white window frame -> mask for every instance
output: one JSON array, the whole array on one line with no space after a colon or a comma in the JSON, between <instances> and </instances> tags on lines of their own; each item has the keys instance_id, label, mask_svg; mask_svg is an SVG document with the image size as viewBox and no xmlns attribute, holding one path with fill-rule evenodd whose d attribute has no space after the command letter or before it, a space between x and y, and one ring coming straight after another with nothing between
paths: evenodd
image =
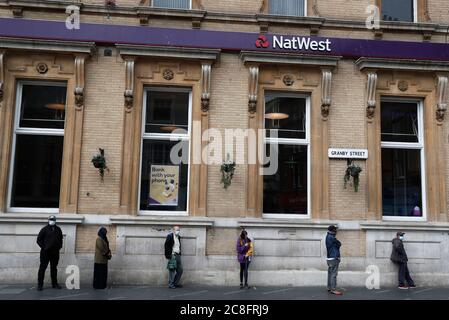
<instances>
[{"instance_id":1,"label":"white window frame","mask_svg":"<svg viewBox=\"0 0 449 320\"><path fill-rule=\"evenodd\" d=\"M380 137L381 141L381 149L409 149L420 150L421 181L422 211L422 217L402 216L384 216L382 211L382 220L389 221L427 221L427 196L426 192L425 155L424 130L423 101L419 99L385 97L381 97L381 102L393 102L412 103L416 103L417 107L418 133L418 143L404 142L382 142L382 137Z\"/></svg>"},{"instance_id":2,"label":"white window frame","mask_svg":"<svg viewBox=\"0 0 449 320\"><path fill-rule=\"evenodd\" d=\"M302 16L289 15L285 15L283 16L290 17L307 17L308 15L308 1L310 0L304 0L304 15ZM268 10L268 14L272 14L269 11L269 7ZM271 1L273 0L268 0Z\"/></svg>"},{"instance_id":3,"label":"white window frame","mask_svg":"<svg viewBox=\"0 0 449 320\"><path fill-rule=\"evenodd\" d=\"M279 97L304 98L306 102L305 110L306 114L305 139L285 138L276 138L266 137L266 133L264 131L264 145L267 145L271 143L275 143L287 145L300 145L307 146L307 214L270 213L265 213L262 204L263 218L272 219L310 219L311 197L311 183L310 174L311 170L310 137L310 95L298 92L299 93L294 93L282 91L268 90L264 92L263 103L264 108L263 115L266 112L265 107L266 107L265 98L267 94L273 94ZM265 120L263 120L264 126L265 131Z\"/></svg>"},{"instance_id":4,"label":"white window frame","mask_svg":"<svg viewBox=\"0 0 449 320\"><path fill-rule=\"evenodd\" d=\"M137 205L139 215L156 216L189 216L190 181L191 159L190 159L192 143L191 134L192 112L192 88L184 87L149 86L144 88L142 114L142 126L140 146L141 146L139 169L139 181ZM141 192L141 188L143 148L143 144L144 140L153 140L158 141L163 140L168 141L172 141L173 138L184 141L189 141L188 157L189 161L187 165L188 170L187 181L187 192L186 211L180 211L144 210L140 210ZM188 112L188 125L187 134L161 133L145 133L145 127L147 104L147 97L149 91L158 92L180 92L189 93Z\"/></svg>"},{"instance_id":5,"label":"white window frame","mask_svg":"<svg viewBox=\"0 0 449 320\"><path fill-rule=\"evenodd\" d=\"M154 0L151 0L151 7L154 8L168 9L177 10L175 9L180 10L192 10L192 0L189 1L189 7L187 8L178 8L162 7L158 7L154 6Z\"/></svg>"},{"instance_id":6,"label":"white window frame","mask_svg":"<svg viewBox=\"0 0 449 320\"><path fill-rule=\"evenodd\" d=\"M18 134L49 136L64 136L65 129L28 128L20 128L20 116L21 112L23 85L50 86L56 86L67 87L67 83L55 81L54 82L34 80L36 81L25 80L17 82L16 99L15 108L14 125L12 147L11 152L9 176L8 182L7 207L7 212L16 213L59 213L59 208L46 208L24 207L11 207L13 178L15 165L16 143L16 138ZM66 100L66 107L67 105L67 98Z\"/></svg>"}]
</instances>

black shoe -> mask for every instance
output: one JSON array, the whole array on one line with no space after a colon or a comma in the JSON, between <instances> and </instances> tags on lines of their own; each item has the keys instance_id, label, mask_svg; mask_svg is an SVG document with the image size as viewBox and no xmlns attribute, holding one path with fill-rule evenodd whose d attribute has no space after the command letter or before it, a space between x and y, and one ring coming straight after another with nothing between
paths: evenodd
<instances>
[{"instance_id":1,"label":"black shoe","mask_svg":"<svg viewBox=\"0 0 449 320\"><path fill-rule=\"evenodd\" d=\"M37 287L37 291L43 291L43 286L38 285Z\"/></svg>"},{"instance_id":2,"label":"black shoe","mask_svg":"<svg viewBox=\"0 0 449 320\"><path fill-rule=\"evenodd\" d=\"M240 289L243 289L244 287L242 282L240 285Z\"/></svg>"},{"instance_id":3,"label":"black shoe","mask_svg":"<svg viewBox=\"0 0 449 320\"><path fill-rule=\"evenodd\" d=\"M177 288L183 288L183 285L179 284L174 286Z\"/></svg>"},{"instance_id":4,"label":"black shoe","mask_svg":"<svg viewBox=\"0 0 449 320\"><path fill-rule=\"evenodd\" d=\"M174 285L169 285L169 289L176 289L176 286Z\"/></svg>"},{"instance_id":5,"label":"black shoe","mask_svg":"<svg viewBox=\"0 0 449 320\"><path fill-rule=\"evenodd\" d=\"M248 289L252 288L247 284L245 284L245 288Z\"/></svg>"},{"instance_id":6,"label":"black shoe","mask_svg":"<svg viewBox=\"0 0 449 320\"><path fill-rule=\"evenodd\" d=\"M52 288L57 289L62 289L62 287L58 284L54 284L53 283Z\"/></svg>"}]
</instances>

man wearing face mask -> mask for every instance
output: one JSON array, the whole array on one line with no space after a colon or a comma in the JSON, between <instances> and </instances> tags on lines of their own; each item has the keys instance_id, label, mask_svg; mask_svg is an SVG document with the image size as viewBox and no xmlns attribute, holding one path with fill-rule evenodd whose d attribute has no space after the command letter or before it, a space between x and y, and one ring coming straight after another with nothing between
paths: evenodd
<instances>
[{"instance_id":1,"label":"man wearing face mask","mask_svg":"<svg viewBox=\"0 0 449 320\"><path fill-rule=\"evenodd\" d=\"M172 232L168 234L166 239L165 246L165 256L168 260L172 259L176 259L176 267L172 269L169 269L169 288L173 289L183 287L179 284L183 271L181 259L181 241L180 230L179 226L174 226Z\"/></svg>"},{"instance_id":2,"label":"man wearing face mask","mask_svg":"<svg viewBox=\"0 0 449 320\"><path fill-rule=\"evenodd\" d=\"M63 243L63 237L61 229L56 225L56 217L53 215L48 218L48 225L42 228L38 235L37 239L37 243L41 249L40 254L40 265L38 275L38 285L37 290L39 291L43 290L43 284L44 280L45 272L49 263L50 263L50 271L52 284L52 288L61 289L61 287L58 283L57 278L57 267L59 260L59 252L62 247Z\"/></svg>"},{"instance_id":3,"label":"man wearing face mask","mask_svg":"<svg viewBox=\"0 0 449 320\"><path fill-rule=\"evenodd\" d=\"M399 281L398 289L405 289L414 288L415 286L414 282L411 277L407 266L408 258L403 244L404 236L405 232L397 232L396 237L392 241L393 247L391 257L391 261L398 265L399 268L398 273L398 283ZM407 282L408 286L405 285L405 281Z\"/></svg>"}]
</instances>

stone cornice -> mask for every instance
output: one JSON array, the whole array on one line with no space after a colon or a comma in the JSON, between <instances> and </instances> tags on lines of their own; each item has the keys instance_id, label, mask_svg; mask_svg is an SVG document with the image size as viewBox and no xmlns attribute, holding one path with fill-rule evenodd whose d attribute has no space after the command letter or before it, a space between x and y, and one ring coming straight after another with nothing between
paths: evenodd
<instances>
[{"instance_id":1,"label":"stone cornice","mask_svg":"<svg viewBox=\"0 0 449 320\"><path fill-rule=\"evenodd\" d=\"M0 213L0 223L35 223L40 224L47 223L50 214L36 213ZM80 224L84 221L84 216L76 214L55 214L57 220L57 224Z\"/></svg>"},{"instance_id":2,"label":"stone cornice","mask_svg":"<svg viewBox=\"0 0 449 320\"><path fill-rule=\"evenodd\" d=\"M170 226L177 225L181 226L204 227L212 227L214 223L213 219L207 218L201 218L189 216L140 216L120 215L115 216L111 216L110 221L112 225L164 225Z\"/></svg>"},{"instance_id":3,"label":"stone cornice","mask_svg":"<svg viewBox=\"0 0 449 320\"><path fill-rule=\"evenodd\" d=\"M379 221L377 222L366 222L360 223L360 228L363 230L386 230L405 231L409 230L410 231L449 231L449 223L442 223L420 222L412 222L390 221Z\"/></svg>"},{"instance_id":4,"label":"stone cornice","mask_svg":"<svg viewBox=\"0 0 449 320\"><path fill-rule=\"evenodd\" d=\"M439 72L449 72L449 62L437 61L406 60L383 59L381 58L371 58L361 57L354 63L358 66L360 70L369 69L382 69L399 70L416 71Z\"/></svg>"},{"instance_id":5,"label":"stone cornice","mask_svg":"<svg viewBox=\"0 0 449 320\"><path fill-rule=\"evenodd\" d=\"M0 48L14 49L19 50L27 50L50 51L62 52L75 53L81 53L92 54L95 47L95 43L91 42L60 41L52 40L43 40L15 38L10 38L0 37Z\"/></svg>"},{"instance_id":6,"label":"stone cornice","mask_svg":"<svg viewBox=\"0 0 449 320\"><path fill-rule=\"evenodd\" d=\"M248 218L244 218L238 220L239 227L264 228L283 228L306 229L313 229L326 230L332 222L326 221L317 221L297 219L296 220L288 219L260 219Z\"/></svg>"},{"instance_id":7,"label":"stone cornice","mask_svg":"<svg viewBox=\"0 0 449 320\"><path fill-rule=\"evenodd\" d=\"M177 47L149 46L133 45L128 45L116 44L121 56L137 56L156 57L160 57L182 59L205 60L213 61L217 60L221 50L209 49L204 49Z\"/></svg>"},{"instance_id":8,"label":"stone cornice","mask_svg":"<svg viewBox=\"0 0 449 320\"><path fill-rule=\"evenodd\" d=\"M240 56L241 60L245 63L254 63L281 64L291 64L312 65L319 66L336 67L341 57L338 57L315 55L288 54L284 53L262 52L241 51Z\"/></svg>"}]
</instances>

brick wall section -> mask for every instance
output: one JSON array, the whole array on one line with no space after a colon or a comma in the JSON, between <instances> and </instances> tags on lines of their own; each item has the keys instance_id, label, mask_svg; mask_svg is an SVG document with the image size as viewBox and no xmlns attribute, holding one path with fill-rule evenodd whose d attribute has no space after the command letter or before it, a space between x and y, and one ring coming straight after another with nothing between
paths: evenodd
<instances>
[{"instance_id":1,"label":"brick wall section","mask_svg":"<svg viewBox=\"0 0 449 320\"><path fill-rule=\"evenodd\" d=\"M77 226L76 235L75 253L88 253L95 252L95 243L98 236L97 234L100 227L99 225L90 225L86 226ZM107 235L111 251L114 253L116 249L116 227L106 226L108 231Z\"/></svg>"},{"instance_id":2,"label":"brick wall section","mask_svg":"<svg viewBox=\"0 0 449 320\"><path fill-rule=\"evenodd\" d=\"M317 5L320 16L328 18L332 18L360 20L364 20L369 16L365 12L367 5L374 3L374 0L318 0Z\"/></svg>"},{"instance_id":3,"label":"brick wall section","mask_svg":"<svg viewBox=\"0 0 449 320\"><path fill-rule=\"evenodd\" d=\"M366 231L347 231L338 231L337 237L342 244L340 252L343 260L346 257L366 257Z\"/></svg>"},{"instance_id":4,"label":"brick wall section","mask_svg":"<svg viewBox=\"0 0 449 320\"><path fill-rule=\"evenodd\" d=\"M85 112L81 160L79 197L79 213L114 213L118 212L119 197L122 143L122 135L124 102L123 93L125 89L125 70L124 65L120 58L116 56L117 52L115 50L112 57L103 57L103 48L99 48L96 55L87 62L85 101ZM98 148L104 148L109 172L105 173L104 182L101 182L98 172L91 162L91 158L99 152Z\"/></svg>"},{"instance_id":5,"label":"brick wall section","mask_svg":"<svg viewBox=\"0 0 449 320\"><path fill-rule=\"evenodd\" d=\"M219 129L224 138L224 129L244 129L248 127L247 105L248 71L246 67L242 64L237 55L226 54L222 54L219 62L212 69L211 87L210 116L210 128ZM246 168L244 165L237 165L234 177L231 185L226 191L221 182L220 165L212 165L208 167L208 201L207 210L209 216L216 216L235 217L242 216L245 208ZM245 152L245 147L242 143L234 148L235 152ZM223 149L223 160L226 156Z\"/></svg>"},{"instance_id":6,"label":"brick wall section","mask_svg":"<svg viewBox=\"0 0 449 320\"><path fill-rule=\"evenodd\" d=\"M206 255L236 255L236 240L240 233L240 229L222 228L216 228L212 229L208 229L207 234Z\"/></svg>"},{"instance_id":7,"label":"brick wall section","mask_svg":"<svg viewBox=\"0 0 449 320\"><path fill-rule=\"evenodd\" d=\"M329 117L329 146L336 148L366 148L365 117L365 92L366 80L364 76L354 65L352 60L343 60L339 62L338 70L334 73L332 85L332 104ZM346 168L346 160L342 159L330 159L329 172L330 219L363 219L366 208L366 197L365 160L359 160L355 162L362 167L362 171L360 177L360 187L357 193L348 185L346 191L343 187L343 180Z\"/></svg>"},{"instance_id":8,"label":"brick wall section","mask_svg":"<svg viewBox=\"0 0 449 320\"><path fill-rule=\"evenodd\" d=\"M245 14L243 13L253 14L258 13L260 8L262 4L262 0L247 0L243 1L239 0L228 0L224 1L210 0L202 0L202 5L207 11L222 12L240 13Z\"/></svg>"}]
</instances>

